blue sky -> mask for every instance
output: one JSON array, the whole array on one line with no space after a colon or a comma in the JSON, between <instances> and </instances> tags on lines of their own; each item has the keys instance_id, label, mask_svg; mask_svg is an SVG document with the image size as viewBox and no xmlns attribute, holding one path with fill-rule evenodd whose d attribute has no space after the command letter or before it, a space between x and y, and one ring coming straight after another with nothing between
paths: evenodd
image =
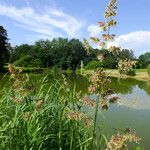
<instances>
[{"instance_id":1,"label":"blue sky","mask_svg":"<svg viewBox=\"0 0 150 150\"><path fill-rule=\"evenodd\" d=\"M97 21L103 21L103 13L109 0L0 0L0 24L4 26L7 30L10 41L13 45L19 44L26 43L32 44L33 42L42 38L45 39L51 39L55 37L64 37L73 38L73 37L81 39L84 37L88 38L90 36L98 36L101 32L97 25ZM117 19L118 23L117 27L114 31L117 36L116 40L110 44L123 47L124 48L133 49L136 56L142 53L146 52L150 52L150 16L149 18L150 10L150 0L118 0L118 14Z\"/></svg>"}]
</instances>

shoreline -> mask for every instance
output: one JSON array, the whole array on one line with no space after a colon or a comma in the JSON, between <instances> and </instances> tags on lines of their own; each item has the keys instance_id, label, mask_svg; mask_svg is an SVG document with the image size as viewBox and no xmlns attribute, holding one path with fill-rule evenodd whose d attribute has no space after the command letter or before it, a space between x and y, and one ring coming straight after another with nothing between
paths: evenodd
<instances>
[{"instance_id":1,"label":"shoreline","mask_svg":"<svg viewBox=\"0 0 150 150\"><path fill-rule=\"evenodd\" d=\"M123 76L125 75L121 76L120 75L117 69L112 70L114 69L106 69L106 72L109 77L125 78L130 78L143 81L149 81L150 80L146 69L142 70L136 70L136 75L134 76ZM84 70L84 73L89 75L93 73L95 71L93 70Z\"/></svg>"}]
</instances>

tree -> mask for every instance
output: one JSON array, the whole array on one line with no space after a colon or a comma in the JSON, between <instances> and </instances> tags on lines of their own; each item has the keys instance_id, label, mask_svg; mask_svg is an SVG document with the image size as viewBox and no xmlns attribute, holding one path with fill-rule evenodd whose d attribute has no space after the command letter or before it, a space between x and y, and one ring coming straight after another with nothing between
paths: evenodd
<instances>
[{"instance_id":1,"label":"tree","mask_svg":"<svg viewBox=\"0 0 150 150\"><path fill-rule=\"evenodd\" d=\"M138 65L139 68L147 68L150 63L150 52L146 52L146 53L139 56Z\"/></svg>"},{"instance_id":2,"label":"tree","mask_svg":"<svg viewBox=\"0 0 150 150\"><path fill-rule=\"evenodd\" d=\"M86 64L88 63L90 59L94 58L96 54L95 55L96 51L93 52L90 56L89 58L87 55L85 49L80 41L76 39L72 39L68 40L67 38L55 38L52 40L40 40L38 41L33 45L24 44L19 46L14 47L13 51L11 54L11 56L10 61L14 63L15 65L20 66L40 67L45 67L43 68L51 67L55 67L63 69L67 69L69 68L74 70L79 67L82 60L83 60L84 64Z\"/></svg>"},{"instance_id":3,"label":"tree","mask_svg":"<svg viewBox=\"0 0 150 150\"><path fill-rule=\"evenodd\" d=\"M9 60L9 51L7 47L8 45L8 41L7 32L2 25L1 27L0 25L0 72L4 70L4 66L6 62L7 63Z\"/></svg>"},{"instance_id":4,"label":"tree","mask_svg":"<svg viewBox=\"0 0 150 150\"><path fill-rule=\"evenodd\" d=\"M132 50L124 49L122 49L119 54L119 58L123 60L128 59L132 59L130 60L134 59L134 55Z\"/></svg>"},{"instance_id":5,"label":"tree","mask_svg":"<svg viewBox=\"0 0 150 150\"><path fill-rule=\"evenodd\" d=\"M106 49L103 49L99 50L99 55L100 53L103 57L103 59L101 61L103 65L104 68L115 69L117 68L118 60L118 59L117 55L116 55L111 52L110 52Z\"/></svg>"},{"instance_id":6,"label":"tree","mask_svg":"<svg viewBox=\"0 0 150 150\"><path fill-rule=\"evenodd\" d=\"M28 54L32 47L32 46L27 44L23 44L19 46L15 46L12 50L10 57L10 61L11 63L18 60L22 57L23 57Z\"/></svg>"}]
</instances>

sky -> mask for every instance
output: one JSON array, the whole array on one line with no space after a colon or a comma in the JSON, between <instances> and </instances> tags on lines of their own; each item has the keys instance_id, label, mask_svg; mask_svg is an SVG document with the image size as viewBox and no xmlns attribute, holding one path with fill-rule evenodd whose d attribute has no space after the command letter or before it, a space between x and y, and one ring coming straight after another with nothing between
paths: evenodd
<instances>
[{"instance_id":1,"label":"sky","mask_svg":"<svg viewBox=\"0 0 150 150\"><path fill-rule=\"evenodd\" d=\"M4 26L7 31L10 40L9 42L13 45L18 45L26 43L31 44L38 40L43 39L51 39L55 37L75 38L79 38L81 41L84 36L87 40L90 36L99 36L102 32L96 23L99 21L104 21L103 13L109 1L110 0L0 0L0 25ZM150 10L150 0L118 0L118 14L116 18L118 23L116 28L112 31L117 35L115 41L110 44L120 46L123 48L132 49L137 57L138 56L143 53L150 52L150 16L149 18Z\"/></svg>"}]
</instances>

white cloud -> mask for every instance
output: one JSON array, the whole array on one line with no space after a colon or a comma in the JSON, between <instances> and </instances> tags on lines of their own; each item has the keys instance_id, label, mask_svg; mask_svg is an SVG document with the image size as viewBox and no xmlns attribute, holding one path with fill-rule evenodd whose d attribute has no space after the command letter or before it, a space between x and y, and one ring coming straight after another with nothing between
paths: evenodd
<instances>
[{"instance_id":1,"label":"white cloud","mask_svg":"<svg viewBox=\"0 0 150 150\"><path fill-rule=\"evenodd\" d=\"M97 25L91 24L92 25L88 26L88 29L87 29L89 33L89 36L92 37L100 37L101 32L102 32L101 28Z\"/></svg>"},{"instance_id":2,"label":"white cloud","mask_svg":"<svg viewBox=\"0 0 150 150\"><path fill-rule=\"evenodd\" d=\"M80 29L84 26L84 22L72 16L67 14L60 10L56 9L48 8L48 10L43 10L44 13L42 13L36 12L36 10L30 7L28 7L20 8L20 9L13 6L3 5L0 4L0 15L8 17L14 20L16 24L17 25L26 29L46 36L47 37L55 37L64 36L64 34L65 34L70 37L73 37L78 35Z\"/></svg>"},{"instance_id":3,"label":"white cloud","mask_svg":"<svg viewBox=\"0 0 150 150\"><path fill-rule=\"evenodd\" d=\"M132 49L134 52L136 56L137 56L145 52L150 52L150 31L135 31L137 32L133 32L123 35L121 35L117 37L116 38L114 42L110 42L109 45L113 45L122 47L123 48Z\"/></svg>"},{"instance_id":4,"label":"white cloud","mask_svg":"<svg viewBox=\"0 0 150 150\"><path fill-rule=\"evenodd\" d=\"M108 43L108 47L113 46L113 45L116 46L127 49L130 49L134 51L135 56L138 56L146 52L150 52L150 31L135 31L137 32L132 32L127 34L121 35L117 37L116 37L115 41L111 42ZM88 30L87 28L90 37L100 37L102 33L101 27L100 29L99 26L92 24L88 27ZM96 47L94 44L94 48L98 48L99 50L100 46L96 45Z\"/></svg>"}]
</instances>

